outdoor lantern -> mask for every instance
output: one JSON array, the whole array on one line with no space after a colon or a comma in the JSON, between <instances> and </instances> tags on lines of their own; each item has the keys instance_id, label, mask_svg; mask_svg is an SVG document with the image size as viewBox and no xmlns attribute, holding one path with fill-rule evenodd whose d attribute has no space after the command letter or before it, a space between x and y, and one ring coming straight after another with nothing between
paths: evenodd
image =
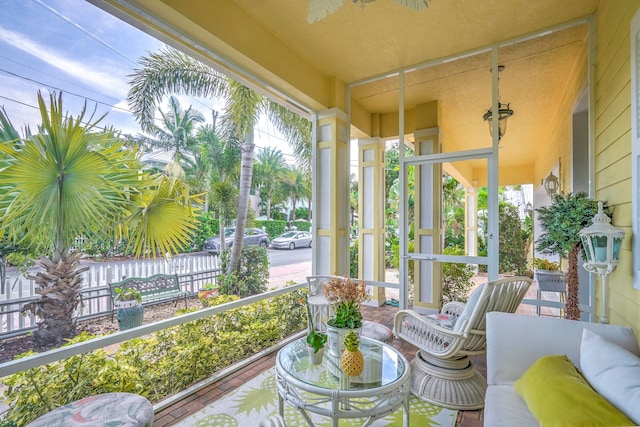
<instances>
[{"instance_id":1,"label":"outdoor lantern","mask_svg":"<svg viewBox=\"0 0 640 427\"><path fill-rule=\"evenodd\" d=\"M488 122L490 134L493 138L493 126L492 122L495 116L497 116L498 122L498 140L500 141L503 136L505 135L507 126L507 119L513 115L514 111L510 107L509 103L506 104L500 103L499 86L499 76L498 79L498 112L494 116L493 108L489 108L483 116L483 120ZM498 73L502 72L506 66L500 65L498 67Z\"/></svg>"},{"instance_id":2,"label":"outdoor lantern","mask_svg":"<svg viewBox=\"0 0 640 427\"><path fill-rule=\"evenodd\" d=\"M559 188L559 179L551 172L549 176L548 176L544 179L543 184L545 190L548 196L553 197L558 192Z\"/></svg>"},{"instance_id":3,"label":"outdoor lantern","mask_svg":"<svg viewBox=\"0 0 640 427\"><path fill-rule=\"evenodd\" d=\"M601 277L602 285L602 312L600 320L601 323L609 323L607 315L606 294L606 279L608 275L615 270L619 262L621 247L625 234L623 230L610 224L611 220L603 211L603 202L598 201L598 213L594 216L592 225L580 231L580 236L584 248L584 252L586 260L584 267L587 271L595 273Z\"/></svg>"}]
</instances>

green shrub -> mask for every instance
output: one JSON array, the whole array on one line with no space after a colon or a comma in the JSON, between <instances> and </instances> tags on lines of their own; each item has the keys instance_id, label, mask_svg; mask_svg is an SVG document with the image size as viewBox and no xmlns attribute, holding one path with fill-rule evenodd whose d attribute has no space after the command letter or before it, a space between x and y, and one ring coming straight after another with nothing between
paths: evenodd
<instances>
[{"instance_id":1,"label":"green shrub","mask_svg":"<svg viewBox=\"0 0 640 427\"><path fill-rule=\"evenodd\" d=\"M268 234L270 239L275 238L282 234L286 231L287 222L283 220L255 220L255 227L264 229L267 234Z\"/></svg>"},{"instance_id":2,"label":"green shrub","mask_svg":"<svg viewBox=\"0 0 640 427\"><path fill-rule=\"evenodd\" d=\"M3 425L23 426L38 417L58 407L87 396L110 392L131 392L144 396L154 402L176 393L228 366L273 345L288 336L306 328L305 289L292 292L181 325L123 343L111 356L101 349L21 372L4 378L3 382L7 387L4 395L9 408L3 419ZM70 340L70 344L93 338L85 333Z\"/></svg>"},{"instance_id":3,"label":"green shrub","mask_svg":"<svg viewBox=\"0 0 640 427\"><path fill-rule=\"evenodd\" d=\"M441 298L443 304L454 301L466 302L470 291L473 285L471 279L475 273L475 269L472 265L456 263L442 263L442 294ZM460 248L453 248L449 247L444 249L443 254L448 255L464 255L464 250Z\"/></svg>"},{"instance_id":4,"label":"green shrub","mask_svg":"<svg viewBox=\"0 0 640 427\"><path fill-rule=\"evenodd\" d=\"M359 260L358 255L358 240L355 240L350 246L349 252L350 256L350 277L357 278L359 270L358 265Z\"/></svg>"},{"instance_id":5,"label":"green shrub","mask_svg":"<svg viewBox=\"0 0 640 427\"><path fill-rule=\"evenodd\" d=\"M234 272L230 274L221 274L217 280L221 294L236 295L244 297L261 293L266 292L269 279L269 262L266 249L259 246L242 246L239 271ZM229 262L230 250L226 249L222 254L221 259L221 265L222 271L226 271Z\"/></svg>"},{"instance_id":6,"label":"green shrub","mask_svg":"<svg viewBox=\"0 0 640 427\"><path fill-rule=\"evenodd\" d=\"M297 230L302 231L311 231L311 224L309 221L303 220L297 220L292 223L297 227Z\"/></svg>"}]
</instances>

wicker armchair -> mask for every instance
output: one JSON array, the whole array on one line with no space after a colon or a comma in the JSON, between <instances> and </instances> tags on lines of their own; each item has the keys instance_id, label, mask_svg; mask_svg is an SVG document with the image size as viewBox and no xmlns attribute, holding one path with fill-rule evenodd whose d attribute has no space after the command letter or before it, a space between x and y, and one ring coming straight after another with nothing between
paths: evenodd
<instances>
[{"instance_id":1,"label":"wicker armchair","mask_svg":"<svg viewBox=\"0 0 640 427\"><path fill-rule=\"evenodd\" d=\"M448 408L469 410L482 408L484 404L484 396L487 385L481 374L477 372L473 363L467 356L486 353L485 325L486 313L494 311L514 313L522 301L532 281L525 277L512 277L486 283L477 288L471 295L467 304L452 302L445 304L440 314L454 321L454 326L450 328L441 325L410 310L401 310L395 315L394 332L397 337L419 348L411 364L412 375L411 390L415 395L428 402Z\"/></svg>"}]
</instances>

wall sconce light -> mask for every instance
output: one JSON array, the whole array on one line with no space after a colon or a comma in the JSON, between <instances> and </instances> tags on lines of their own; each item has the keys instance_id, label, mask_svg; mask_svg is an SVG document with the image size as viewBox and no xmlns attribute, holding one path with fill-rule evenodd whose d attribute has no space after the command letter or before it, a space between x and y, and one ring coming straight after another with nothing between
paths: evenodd
<instances>
[{"instance_id":1,"label":"wall sconce light","mask_svg":"<svg viewBox=\"0 0 640 427\"><path fill-rule=\"evenodd\" d=\"M559 179L551 172L549 176L546 177L543 181L543 185L546 192L549 197L553 197L554 195L558 193L559 187Z\"/></svg>"},{"instance_id":2,"label":"wall sconce light","mask_svg":"<svg viewBox=\"0 0 640 427\"><path fill-rule=\"evenodd\" d=\"M611 220L603 211L603 202L598 201L598 212L592 220L593 224L590 226L581 230L579 234L583 244L586 261L583 265L586 270L597 274L601 277L602 289L602 311L600 321L602 323L610 323L607 316L606 293L606 280L608 275L615 270L618 265L622 241L625 235L623 230L610 224Z\"/></svg>"}]
</instances>

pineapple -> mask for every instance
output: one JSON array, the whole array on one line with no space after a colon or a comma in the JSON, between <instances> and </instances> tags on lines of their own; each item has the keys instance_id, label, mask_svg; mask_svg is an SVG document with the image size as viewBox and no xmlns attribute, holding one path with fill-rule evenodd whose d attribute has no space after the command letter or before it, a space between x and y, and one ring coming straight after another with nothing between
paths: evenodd
<instances>
[{"instance_id":1,"label":"pineapple","mask_svg":"<svg viewBox=\"0 0 640 427\"><path fill-rule=\"evenodd\" d=\"M342 354L341 365L344 373L349 376L357 376L361 374L364 368L364 358L362 353L359 349L360 341L357 335L354 331L350 331L345 335L344 344L346 348Z\"/></svg>"}]
</instances>

